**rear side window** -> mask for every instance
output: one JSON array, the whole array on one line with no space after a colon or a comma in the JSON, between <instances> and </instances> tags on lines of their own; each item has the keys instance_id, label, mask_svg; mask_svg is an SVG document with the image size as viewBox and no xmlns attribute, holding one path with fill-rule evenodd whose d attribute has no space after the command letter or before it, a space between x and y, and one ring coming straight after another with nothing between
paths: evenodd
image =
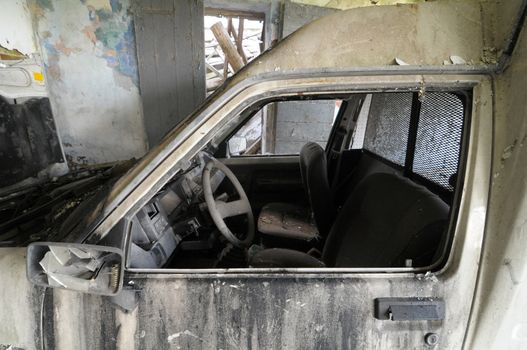
<instances>
[{"instance_id":1,"label":"rear side window","mask_svg":"<svg viewBox=\"0 0 527 350\"><path fill-rule=\"evenodd\" d=\"M364 149L368 150L397 165L404 166L405 162L411 112L412 102L412 93L381 93L379 94L373 94L364 141Z\"/></svg>"},{"instance_id":2,"label":"rear side window","mask_svg":"<svg viewBox=\"0 0 527 350\"><path fill-rule=\"evenodd\" d=\"M421 104L418 126L416 137L416 143L412 171L417 174L449 190L453 190L453 178L457 173L461 142L463 122L463 104L459 97L451 93L427 93Z\"/></svg>"},{"instance_id":3,"label":"rear side window","mask_svg":"<svg viewBox=\"0 0 527 350\"><path fill-rule=\"evenodd\" d=\"M417 177L440 187L449 192L453 192L456 176L458 171L464 116L464 107L462 99L456 94L448 92L427 92L421 97L417 99L417 92L391 93L372 94L363 146L364 149L391 163L403 168L406 174Z\"/></svg>"}]
</instances>

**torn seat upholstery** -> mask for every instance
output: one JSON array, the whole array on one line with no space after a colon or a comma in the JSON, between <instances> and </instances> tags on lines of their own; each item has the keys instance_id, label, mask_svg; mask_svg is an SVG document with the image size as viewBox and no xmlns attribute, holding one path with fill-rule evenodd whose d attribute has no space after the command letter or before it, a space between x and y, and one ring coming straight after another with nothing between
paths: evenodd
<instances>
[{"instance_id":1,"label":"torn seat upholstery","mask_svg":"<svg viewBox=\"0 0 527 350\"><path fill-rule=\"evenodd\" d=\"M303 184L310 202L311 208L285 203L271 203L264 206L258 219L258 231L263 234L275 237L311 241L319 236L326 237L336 216L337 209L333 202L327 171L327 163L325 151L321 146L313 142L308 142L302 148L300 154L300 167Z\"/></svg>"}]
</instances>

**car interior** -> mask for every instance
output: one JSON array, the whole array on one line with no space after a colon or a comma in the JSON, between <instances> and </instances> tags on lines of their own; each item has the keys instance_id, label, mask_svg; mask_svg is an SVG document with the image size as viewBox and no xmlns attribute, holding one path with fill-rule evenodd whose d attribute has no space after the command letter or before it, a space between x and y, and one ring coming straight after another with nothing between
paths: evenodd
<instances>
[{"instance_id":1,"label":"car interior","mask_svg":"<svg viewBox=\"0 0 527 350\"><path fill-rule=\"evenodd\" d=\"M189 167L175 176L132 218L127 263L129 268L208 269L215 268L327 268L335 267L384 268L439 266L447 257L460 192L463 182L463 158L468 122L470 91L390 92L356 93L341 96L299 96L264 102L243 113L237 126L224 132L193 158ZM293 108L276 108L289 124L277 127L276 143L283 142L283 153L259 154L252 145L230 153L229 143L247 125L262 118L261 111L272 103L280 104L293 103ZM325 120L328 126L321 126L319 131L329 130L323 143L318 135L310 137L301 133L302 123L288 120L287 111L303 111L302 120ZM281 138L288 125L293 125L293 131ZM325 115L316 115L321 111L330 111ZM291 152L289 147L297 147L297 152Z\"/></svg>"}]
</instances>

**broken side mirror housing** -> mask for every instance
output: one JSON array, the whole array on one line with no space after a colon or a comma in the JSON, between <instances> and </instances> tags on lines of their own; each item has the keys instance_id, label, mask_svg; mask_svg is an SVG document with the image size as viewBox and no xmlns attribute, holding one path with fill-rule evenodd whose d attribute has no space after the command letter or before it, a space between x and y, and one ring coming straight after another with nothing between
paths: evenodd
<instances>
[{"instance_id":1,"label":"broken side mirror housing","mask_svg":"<svg viewBox=\"0 0 527 350\"><path fill-rule=\"evenodd\" d=\"M121 290L123 283L123 275L124 267L122 250L114 247L82 244L49 242L36 242L29 245L27 249L27 274L29 281L37 285L103 295L115 295Z\"/></svg>"}]
</instances>

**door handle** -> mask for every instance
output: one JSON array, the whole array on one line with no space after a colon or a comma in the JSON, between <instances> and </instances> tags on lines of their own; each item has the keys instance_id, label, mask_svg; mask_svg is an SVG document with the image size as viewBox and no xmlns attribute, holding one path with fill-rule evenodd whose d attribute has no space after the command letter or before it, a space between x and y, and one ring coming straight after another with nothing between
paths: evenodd
<instances>
[{"instance_id":1,"label":"door handle","mask_svg":"<svg viewBox=\"0 0 527 350\"><path fill-rule=\"evenodd\" d=\"M403 321L437 320L443 320L445 315L445 305L443 300L439 298L425 298L411 297L409 298L378 298L374 299L374 317L380 320Z\"/></svg>"}]
</instances>

